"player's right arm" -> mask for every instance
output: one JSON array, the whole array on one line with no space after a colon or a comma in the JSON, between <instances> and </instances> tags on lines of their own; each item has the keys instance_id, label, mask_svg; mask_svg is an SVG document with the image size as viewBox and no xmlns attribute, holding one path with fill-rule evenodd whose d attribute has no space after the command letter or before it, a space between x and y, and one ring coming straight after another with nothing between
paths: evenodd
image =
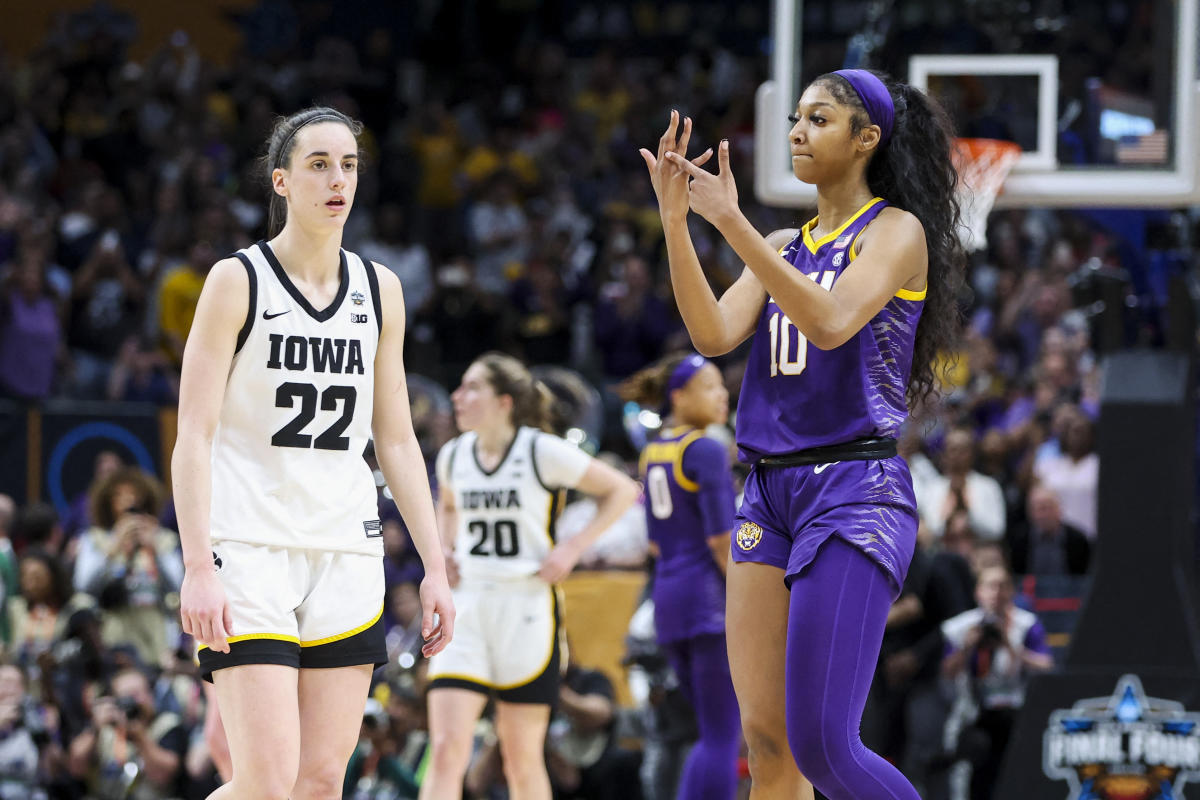
<instances>
[{"instance_id":1,"label":"player's right arm","mask_svg":"<svg viewBox=\"0 0 1200 800\"><path fill-rule=\"evenodd\" d=\"M249 280L244 267L235 257L219 261L210 272L202 290L184 352L180 387L176 444L172 459L172 479L185 572L181 592L181 614L183 630L214 651L229 652L227 638L231 633L231 617L225 594L214 568L210 534L211 476L212 447L239 332L246 321L249 302Z\"/></svg>"},{"instance_id":2,"label":"player's right arm","mask_svg":"<svg viewBox=\"0 0 1200 800\"><path fill-rule=\"evenodd\" d=\"M678 113L673 110L668 127L659 141L656 155L643 148L640 152L647 165L659 205L667 248L670 277L676 302L694 347L704 356L713 357L730 352L753 333L768 296L759 279L747 268L719 299L715 296L702 269L687 227L689 204L688 173L665 156L672 152L685 157L692 127L690 118L684 118L681 127ZM796 230L779 230L765 238L777 251L795 236ZM700 167L712 156L711 148L691 161Z\"/></svg>"}]
</instances>

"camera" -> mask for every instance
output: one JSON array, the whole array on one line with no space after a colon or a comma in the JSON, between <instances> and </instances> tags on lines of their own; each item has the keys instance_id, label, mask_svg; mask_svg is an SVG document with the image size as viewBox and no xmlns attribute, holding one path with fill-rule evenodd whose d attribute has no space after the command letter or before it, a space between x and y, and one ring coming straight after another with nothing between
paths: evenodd
<instances>
[{"instance_id":1,"label":"camera","mask_svg":"<svg viewBox=\"0 0 1200 800\"><path fill-rule=\"evenodd\" d=\"M116 705L124 714L127 721L134 721L142 718L142 709L139 703L133 697L117 697L115 700Z\"/></svg>"},{"instance_id":2,"label":"camera","mask_svg":"<svg viewBox=\"0 0 1200 800\"><path fill-rule=\"evenodd\" d=\"M995 620L985 619L981 625L980 646L995 647L1001 645L1004 640L1004 634Z\"/></svg>"}]
</instances>

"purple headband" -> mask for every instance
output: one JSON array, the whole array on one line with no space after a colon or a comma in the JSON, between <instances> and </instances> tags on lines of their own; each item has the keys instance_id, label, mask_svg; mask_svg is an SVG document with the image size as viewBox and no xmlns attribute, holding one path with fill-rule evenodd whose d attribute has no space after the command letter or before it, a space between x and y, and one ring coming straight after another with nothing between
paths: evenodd
<instances>
[{"instance_id":1,"label":"purple headband","mask_svg":"<svg viewBox=\"0 0 1200 800\"><path fill-rule=\"evenodd\" d=\"M871 123L878 125L881 130L881 145L889 140L893 130L895 111L894 102L885 84L875 75L868 70L856 69L842 69L833 73L845 79L859 96L867 112Z\"/></svg>"},{"instance_id":2,"label":"purple headband","mask_svg":"<svg viewBox=\"0 0 1200 800\"><path fill-rule=\"evenodd\" d=\"M667 385L667 395L668 401L672 391L682 388L699 370L710 362L699 354L692 354L684 359L672 372Z\"/></svg>"}]
</instances>

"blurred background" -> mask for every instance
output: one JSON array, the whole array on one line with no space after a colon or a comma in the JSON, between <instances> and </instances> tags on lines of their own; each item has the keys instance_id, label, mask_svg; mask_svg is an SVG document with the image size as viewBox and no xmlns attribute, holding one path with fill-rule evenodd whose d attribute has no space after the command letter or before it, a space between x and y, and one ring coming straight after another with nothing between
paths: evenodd
<instances>
[{"instance_id":1,"label":"blurred background","mask_svg":"<svg viewBox=\"0 0 1200 800\"><path fill-rule=\"evenodd\" d=\"M0 798L203 798L217 783L203 734L204 698L177 615L181 564L168 476L182 350L206 273L215 261L264 237L268 183L258 161L275 118L313 104L329 104L364 122L365 166L343 245L394 270L404 284L408 316L405 356L415 423L428 462L456 431L447 395L476 355L497 348L526 359L556 392L559 433L635 475L637 452L659 424L656 413L616 399L615 383L689 342L671 296L658 210L637 148L654 145L675 108L694 118L696 151L729 137L743 210L761 232L804 224L814 209L762 205L755 194L755 90L771 76L774 7L766 1L522 0L107 2L45 1L6 9L0 33L0 445ZM887 636L863 731L867 743L904 768L928 798L970 796L970 765L1004 757L1004 739L977 735L981 709L1020 708L1021 682L997 695L984 674L942 679L943 622L986 602L1019 605L1039 615L1056 659L1068 650L1098 543L1096 438L1103 356L1129 346L1194 350L1195 207L1076 209L1062 203L993 210L960 303L965 322L939 403L917 410L902 442L921 504L922 542ZM564 587L573 669L595 673L613 714L598 730L560 712L548 743L566 765L554 778L560 797L670 798L695 725L644 621L648 550L643 512L638 506L598 543ZM1072 82L1094 78L1127 96L1167 97L1151 54L1163 23L1152 0L1081 4L1001 1L969 4L984 16L945 22L934 3L911 2L885 26L878 2L806 3L802 76L864 62L903 74L893 43L953 35L958 49L989 53L1016 46L984 11L1048 20ZM389 666L379 671L346 785L346 798L413 798L425 767L424 672L418 644L420 561L377 470L388 565ZM718 292L735 279L743 266L710 226L692 217L697 254ZM485 720L467 790L471 797L506 797ZM1089 163L1113 163L1115 145L1090 140L1074 116L1060 134ZM959 120L971 134L1028 140L1032 123L1013 113L1008 127ZM984 599L975 577L997 564L1015 578ZM746 347L717 360L736 399ZM581 529L594 509L576 502L563 515L562 536ZM1002 120L1019 89L995 88ZM1154 166L1156 139L1135 143Z\"/></svg>"}]
</instances>

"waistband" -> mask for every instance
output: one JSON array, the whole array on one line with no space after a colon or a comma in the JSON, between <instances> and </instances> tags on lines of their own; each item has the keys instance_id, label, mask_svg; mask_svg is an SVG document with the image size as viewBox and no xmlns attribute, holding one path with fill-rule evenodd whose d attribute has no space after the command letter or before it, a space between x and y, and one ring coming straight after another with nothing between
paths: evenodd
<instances>
[{"instance_id":1,"label":"waistband","mask_svg":"<svg viewBox=\"0 0 1200 800\"><path fill-rule=\"evenodd\" d=\"M807 449L787 454L767 456L758 460L755 465L764 466L789 466L812 465L855 460L877 460L890 458L898 454L896 440L890 437L867 437L849 442Z\"/></svg>"}]
</instances>

